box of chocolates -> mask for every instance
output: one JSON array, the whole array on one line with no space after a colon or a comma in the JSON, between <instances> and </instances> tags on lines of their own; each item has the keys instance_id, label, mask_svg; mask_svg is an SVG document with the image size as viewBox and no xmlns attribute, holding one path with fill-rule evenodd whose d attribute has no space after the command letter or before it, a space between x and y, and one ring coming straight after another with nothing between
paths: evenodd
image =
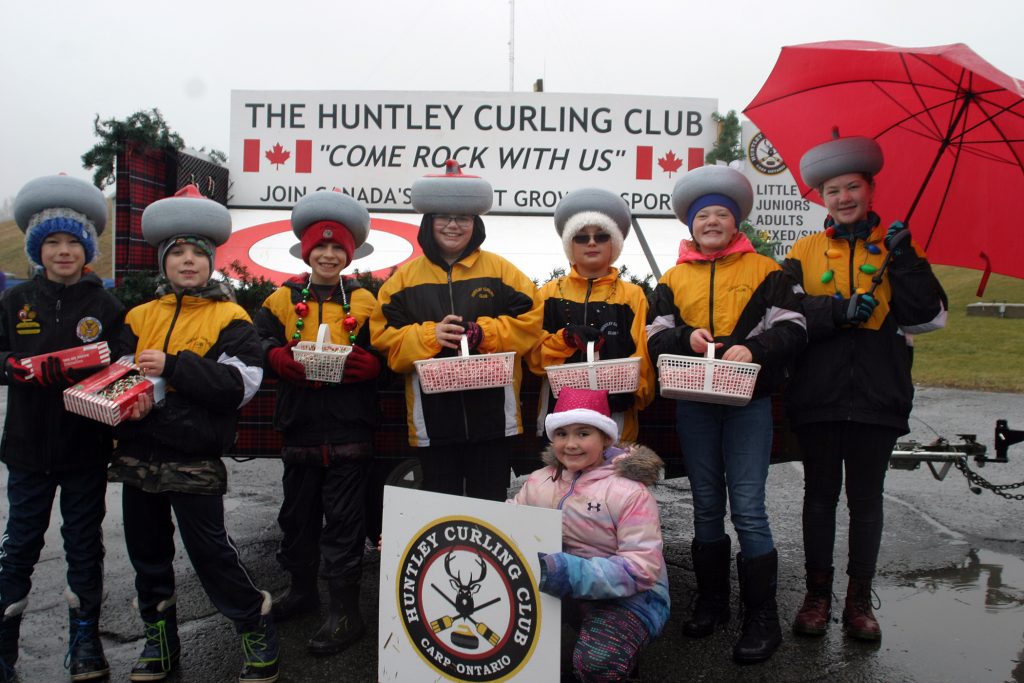
<instances>
[{"instance_id":1,"label":"box of chocolates","mask_svg":"<svg viewBox=\"0 0 1024 683\"><path fill-rule=\"evenodd\" d=\"M118 424L129 416L133 407L141 395L148 394L155 404L163 400L165 392L165 381L159 377L145 377L140 373L131 356L124 356L119 360L79 383L65 390L63 394L65 410L113 426Z\"/></svg>"},{"instance_id":2,"label":"box of chocolates","mask_svg":"<svg viewBox=\"0 0 1024 683\"><path fill-rule=\"evenodd\" d=\"M22 364L29 370L28 378L32 379L43 361L50 356L56 356L60 358L65 369L85 368L110 365L110 352L106 341L101 341L80 346L33 356L21 360Z\"/></svg>"}]
</instances>

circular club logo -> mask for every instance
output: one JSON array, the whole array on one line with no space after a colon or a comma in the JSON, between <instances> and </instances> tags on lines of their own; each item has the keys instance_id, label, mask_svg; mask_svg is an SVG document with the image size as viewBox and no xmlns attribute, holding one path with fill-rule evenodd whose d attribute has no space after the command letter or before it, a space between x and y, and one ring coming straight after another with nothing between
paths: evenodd
<instances>
[{"instance_id":1,"label":"circular club logo","mask_svg":"<svg viewBox=\"0 0 1024 683\"><path fill-rule=\"evenodd\" d=\"M748 145L748 156L752 165L760 172L766 175L776 175L786 170L786 165L772 144L762 133L758 132L751 139Z\"/></svg>"},{"instance_id":2,"label":"circular club logo","mask_svg":"<svg viewBox=\"0 0 1024 683\"><path fill-rule=\"evenodd\" d=\"M497 530L481 520L462 517L437 520L416 535L405 550L399 565L398 610L409 638L419 655L432 669L449 678L460 681L503 681L515 674L530 658L536 643L541 617L536 584L528 564L514 544Z\"/></svg>"}]
</instances>

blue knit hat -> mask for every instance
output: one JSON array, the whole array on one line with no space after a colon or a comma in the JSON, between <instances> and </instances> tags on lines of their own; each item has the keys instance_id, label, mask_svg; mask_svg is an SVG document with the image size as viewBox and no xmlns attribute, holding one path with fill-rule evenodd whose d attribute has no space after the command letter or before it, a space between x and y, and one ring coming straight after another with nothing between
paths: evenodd
<instances>
[{"instance_id":1,"label":"blue knit hat","mask_svg":"<svg viewBox=\"0 0 1024 683\"><path fill-rule=\"evenodd\" d=\"M739 206L729 197L723 194L717 193L710 193L697 198L691 203L687 215L687 225L691 227L698 212L703 209L710 206L722 206L729 210L732 215L737 226L741 223Z\"/></svg>"},{"instance_id":2,"label":"blue knit hat","mask_svg":"<svg viewBox=\"0 0 1024 683\"><path fill-rule=\"evenodd\" d=\"M91 263L98 255L98 237L104 230L107 218L107 203L101 191L88 182L63 175L42 177L32 180L21 189L15 199L14 212L17 225L25 234L25 252L30 262L36 266L41 266L41 247L48 236L59 232L68 233L82 244L85 254L85 264Z\"/></svg>"}]
</instances>

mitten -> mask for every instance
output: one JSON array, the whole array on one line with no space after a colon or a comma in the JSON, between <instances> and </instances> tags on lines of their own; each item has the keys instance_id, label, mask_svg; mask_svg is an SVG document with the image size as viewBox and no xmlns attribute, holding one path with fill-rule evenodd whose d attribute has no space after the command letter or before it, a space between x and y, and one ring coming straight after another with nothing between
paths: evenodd
<instances>
[{"instance_id":1,"label":"mitten","mask_svg":"<svg viewBox=\"0 0 1024 683\"><path fill-rule=\"evenodd\" d=\"M304 366L296 361L292 354L292 348L298 343L294 340L285 345L272 348L267 353L267 362L279 378L297 384L304 384L306 380L305 370Z\"/></svg>"},{"instance_id":2,"label":"mitten","mask_svg":"<svg viewBox=\"0 0 1024 683\"><path fill-rule=\"evenodd\" d=\"M352 350L346 358L343 374L343 383L361 382L374 379L381 373L381 363L377 356L361 347L353 345Z\"/></svg>"},{"instance_id":3,"label":"mitten","mask_svg":"<svg viewBox=\"0 0 1024 683\"><path fill-rule=\"evenodd\" d=\"M588 342L594 342L595 346L595 351L599 351L605 342L604 337L599 330L588 325L567 325L563 331L563 337L565 342L568 347L582 350L586 350Z\"/></svg>"},{"instance_id":4,"label":"mitten","mask_svg":"<svg viewBox=\"0 0 1024 683\"><path fill-rule=\"evenodd\" d=\"M480 344L483 340L483 332L481 327L475 322L470 322L465 324L465 335L469 351L477 350Z\"/></svg>"}]
</instances>

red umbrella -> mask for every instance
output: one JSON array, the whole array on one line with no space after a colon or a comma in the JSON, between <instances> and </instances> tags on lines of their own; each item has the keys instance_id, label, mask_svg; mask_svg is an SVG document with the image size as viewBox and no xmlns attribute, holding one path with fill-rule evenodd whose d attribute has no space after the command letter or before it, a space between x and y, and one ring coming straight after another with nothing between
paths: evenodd
<instances>
[{"instance_id":1,"label":"red umbrella","mask_svg":"<svg viewBox=\"0 0 1024 683\"><path fill-rule=\"evenodd\" d=\"M864 41L835 41L784 47L771 75L744 112L793 166L809 148L829 139L835 126L843 136L861 135L874 138L883 148L885 164L879 175L873 207L885 223L903 219L932 262L986 270L1024 278L1024 215L1018 202L1024 201L1024 83L999 71L963 44L917 48L904 48ZM805 196L810 191L795 172Z\"/></svg>"}]
</instances>

